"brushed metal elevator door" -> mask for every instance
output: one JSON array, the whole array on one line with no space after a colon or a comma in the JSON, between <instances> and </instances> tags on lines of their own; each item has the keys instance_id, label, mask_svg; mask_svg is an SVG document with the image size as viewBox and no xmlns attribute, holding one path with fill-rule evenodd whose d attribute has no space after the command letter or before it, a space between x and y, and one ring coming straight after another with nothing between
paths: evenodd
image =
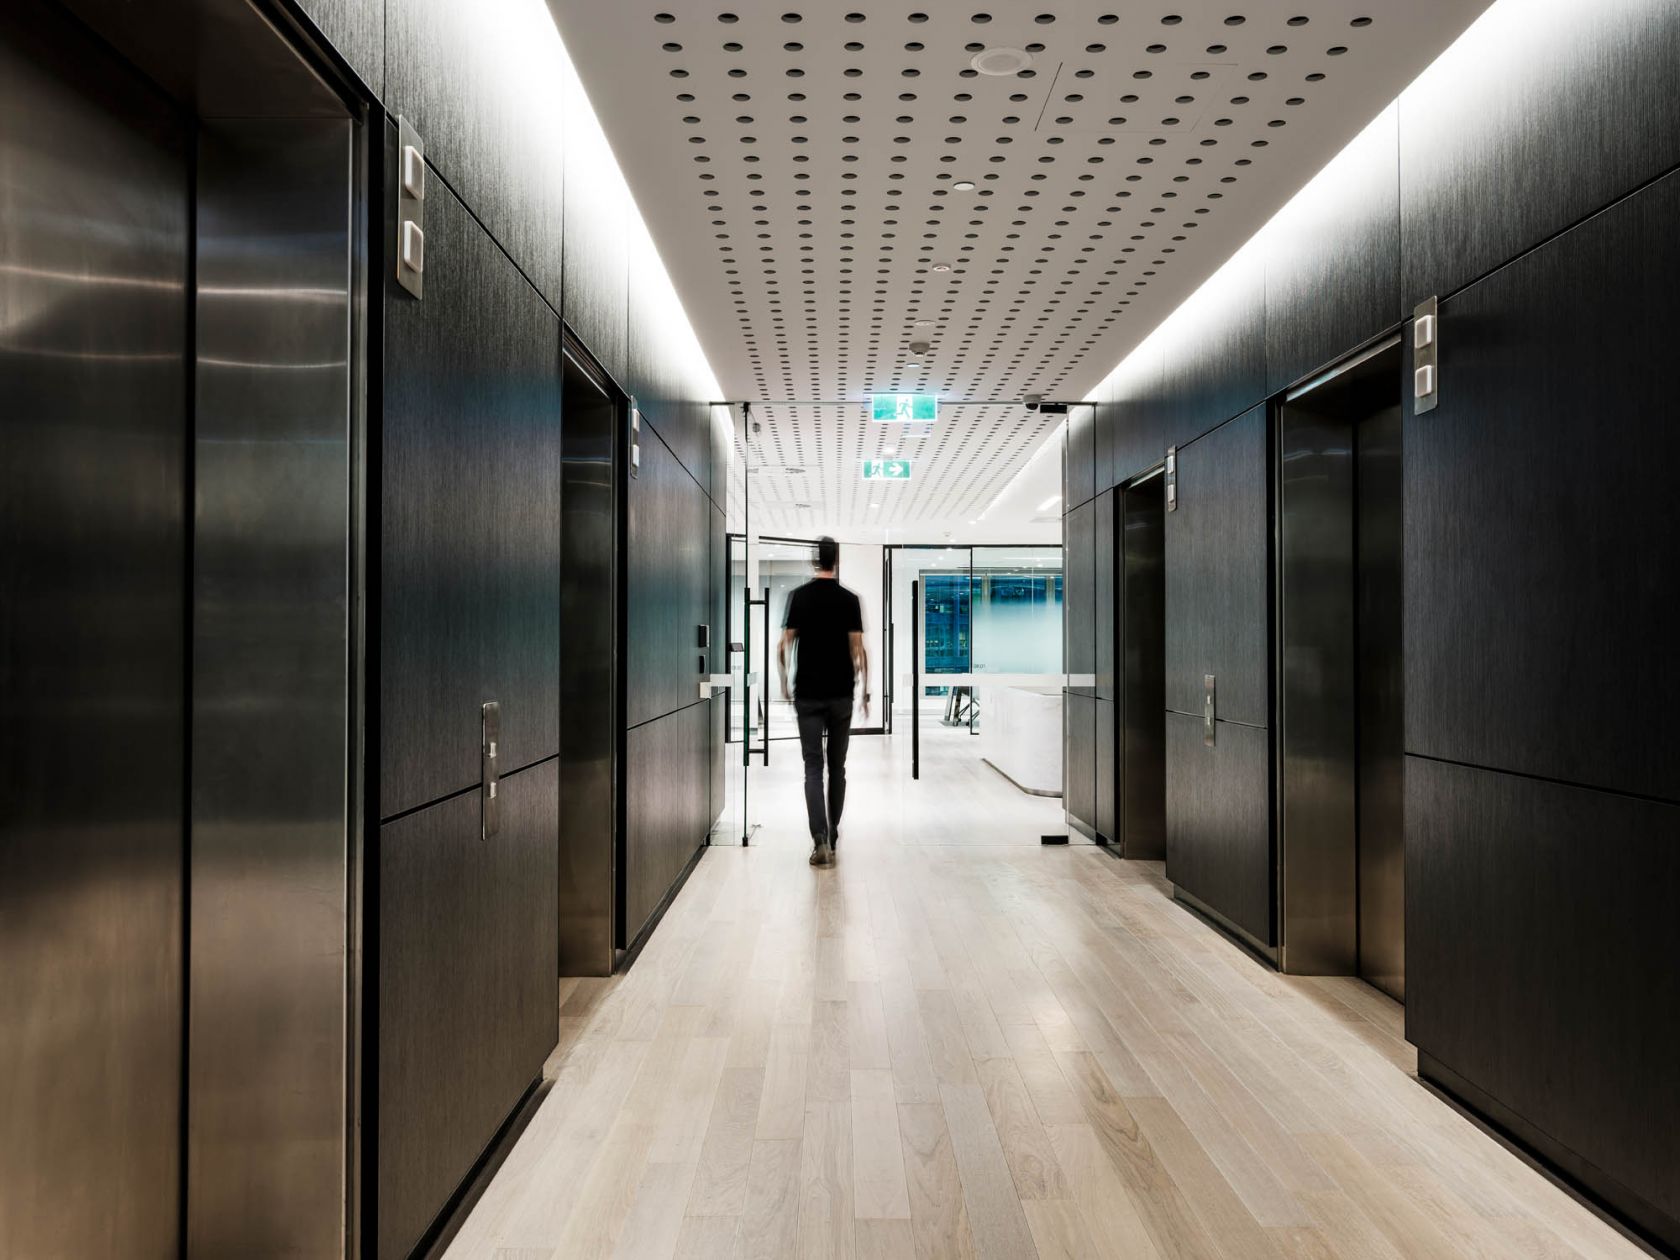
<instances>
[{"instance_id":1,"label":"brushed metal elevator door","mask_svg":"<svg viewBox=\"0 0 1680 1260\"><path fill-rule=\"evenodd\" d=\"M588 371L567 353L563 364L562 451L561 601L568 614L561 624L560 676L561 680L560 777L563 808L560 819L559 968L560 975L610 975L615 943L615 752L617 726L615 660L620 654L615 641L616 506L614 440L621 411Z\"/></svg>"},{"instance_id":2,"label":"brushed metal elevator door","mask_svg":"<svg viewBox=\"0 0 1680 1260\"><path fill-rule=\"evenodd\" d=\"M1404 697L1402 625L1402 410L1396 390L1385 405L1371 408L1360 418L1356 433L1357 527L1356 619L1358 639L1358 801L1359 975L1400 1002L1405 1000Z\"/></svg>"},{"instance_id":3,"label":"brushed metal elevator door","mask_svg":"<svg viewBox=\"0 0 1680 1260\"><path fill-rule=\"evenodd\" d=\"M12 7L0 16L0 1190L0 1254L15 1260L173 1257L178 1253L182 1039L185 478L188 399L189 163L185 123L143 80L69 23Z\"/></svg>"}]
</instances>

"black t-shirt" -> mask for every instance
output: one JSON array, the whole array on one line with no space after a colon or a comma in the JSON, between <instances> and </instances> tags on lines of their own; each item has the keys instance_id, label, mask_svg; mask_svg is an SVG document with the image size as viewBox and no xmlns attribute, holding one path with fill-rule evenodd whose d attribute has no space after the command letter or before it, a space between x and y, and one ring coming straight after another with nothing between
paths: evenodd
<instances>
[{"instance_id":1,"label":"black t-shirt","mask_svg":"<svg viewBox=\"0 0 1680 1260\"><path fill-rule=\"evenodd\" d=\"M794 695L797 700L833 700L850 698L853 694L854 676L849 635L863 630L859 598L832 578L816 578L794 590L788 598L784 627L797 632Z\"/></svg>"}]
</instances>

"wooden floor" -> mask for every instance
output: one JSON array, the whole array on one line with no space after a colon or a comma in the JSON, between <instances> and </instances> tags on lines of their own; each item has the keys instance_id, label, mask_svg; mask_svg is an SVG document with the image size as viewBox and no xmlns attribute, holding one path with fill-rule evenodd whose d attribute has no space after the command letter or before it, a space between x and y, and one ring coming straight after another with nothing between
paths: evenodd
<instances>
[{"instance_id":1,"label":"wooden floor","mask_svg":"<svg viewBox=\"0 0 1680 1260\"><path fill-rule=\"evenodd\" d=\"M1617 1257L1643 1254L1418 1084L1399 1006L1356 980L1287 978L1265 969L1171 900L1159 863L1122 863L1091 847L1041 848L1039 834L1060 819L1059 804L1025 797L977 762L966 736L939 731L924 740L924 780L911 784L886 739L854 740L850 804L837 868L810 869L792 747L754 778L766 825L753 846L709 849L635 966L622 978L564 982L552 1090L449 1250L451 1259L571 1260L575 1258L992 1257Z\"/></svg>"}]
</instances>

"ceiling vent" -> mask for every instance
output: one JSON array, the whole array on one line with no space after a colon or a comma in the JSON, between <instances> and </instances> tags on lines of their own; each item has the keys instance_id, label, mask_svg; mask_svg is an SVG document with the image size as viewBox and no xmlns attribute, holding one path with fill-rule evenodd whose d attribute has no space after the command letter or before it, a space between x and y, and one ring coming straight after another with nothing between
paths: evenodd
<instances>
[{"instance_id":1,"label":"ceiling vent","mask_svg":"<svg viewBox=\"0 0 1680 1260\"><path fill-rule=\"evenodd\" d=\"M1004 47L986 48L974 55L970 64L980 74L997 77L1010 76L1030 67L1032 63L1032 56L1023 50Z\"/></svg>"}]
</instances>

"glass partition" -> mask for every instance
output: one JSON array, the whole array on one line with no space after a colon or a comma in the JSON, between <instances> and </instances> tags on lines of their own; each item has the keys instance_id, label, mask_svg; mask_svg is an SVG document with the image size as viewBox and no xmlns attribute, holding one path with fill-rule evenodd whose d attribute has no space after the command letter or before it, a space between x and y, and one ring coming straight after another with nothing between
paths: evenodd
<instances>
[{"instance_id":1,"label":"glass partition","mask_svg":"<svg viewBox=\"0 0 1680 1260\"><path fill-rule=\"evenodd\" d=\"M976 547L972 549L972 673L1053 674L1063 669L1063 591L1062 554L1060 546L1014 547Z\"/></svg>"},{"instance_id":2,"label":"glass partition","mask_svg":"<svg viewBox=\"0 0 1680 1260\"><path fill-rule=\"evenodd\" d=\"M983 714L982 698L976 690L980 675L1053 676L1063 671L1063 579L1061 546L902 547L890 548L890 629L891 720L907 721L914 703L920 704L922 720L977 730ZM911 607L913 583L920 614L920 642L913 641ZM913 693L912 652L920 652L921 682L919 694Z\"/></svg>"}]
</instances>

